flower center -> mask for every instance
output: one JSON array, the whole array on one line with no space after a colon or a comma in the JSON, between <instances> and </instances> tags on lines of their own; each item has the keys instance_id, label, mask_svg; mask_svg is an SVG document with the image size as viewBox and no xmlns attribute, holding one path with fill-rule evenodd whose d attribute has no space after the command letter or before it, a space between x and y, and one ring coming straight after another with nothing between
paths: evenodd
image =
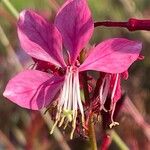
<instances>
[{"instance_id":1,"label":"flower center","mask_svg":"<svg viewBox=\"0 0 150 150\"><path fill-rule=\"evenodd\" d=\"M73 66L68 66L66 72L65 79L61 94L60 98L58 102L57 108L56 119L55 123L51 131L52 134L56 125L58 124L59 127L63 125L64 123L64 129L65 129L70 121L72 124L72 129L70 137L71 139L73 138L73 134L76 127L76 121L78 113L78 108L81 114L82 122L83 124L84 120L84 112L82 102L80 95L80 91L79 76L78 68Z\"/></svg>"}]
</instances>

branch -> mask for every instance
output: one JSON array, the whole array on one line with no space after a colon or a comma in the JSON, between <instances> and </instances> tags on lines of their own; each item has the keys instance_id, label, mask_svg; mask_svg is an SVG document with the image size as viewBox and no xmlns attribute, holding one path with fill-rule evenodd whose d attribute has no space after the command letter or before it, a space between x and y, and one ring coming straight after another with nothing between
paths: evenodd
<instances>
[{"instance_id":1,"label":"branch","mask_svg":"<svg viewBox=\"0 0 150 150\"><path fill-rule=\"evenodd\" d=\"M150 31L150 20L141 20L133 18L131 18L126 22L118 22L110 21L96 22L94 23L94 27L102 26L107 27L116 27L123 28L121 27L126 28L130 31L144 30L149 31Z\"/></svg>"}]
</instances>

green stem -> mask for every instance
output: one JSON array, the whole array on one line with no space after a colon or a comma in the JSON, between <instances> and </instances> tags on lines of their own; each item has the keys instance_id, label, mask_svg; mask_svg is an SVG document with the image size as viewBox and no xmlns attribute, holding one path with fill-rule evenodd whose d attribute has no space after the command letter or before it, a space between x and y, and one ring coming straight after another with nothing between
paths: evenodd
<instances>
[{"instance_id":1,"label":"green stem","mask_svg":"<svg viewBox=\"0 0 150 150\"><path fill-rule=\"evenodd\" d=\"M89 121L88 126L89 128L88 132L89 140L91 146L91 150L97 150L96 138L95 133L94 125L93 120L93 116L92 111L89 117ZM83 80L84 90L84 95L86 102L87 100L89 104L90 102L90 100L89 93L87 79L88 81L87 74L88 73L83 73L82 76L83 74L82 82Z\"/></svg>"},{"instance_id":2,"label":"green stem","mask_svg":"<svg viewBox=\"0 0 150 150\"><path fill-rule=\"evenodd\" d=\"M91 115L89 121L89 137L91 148L91 150L97 150L96 138L95 133L94 125L93 120L93 115Z\"/></svg>"},{"instance_id":3,"label":"green stem","mask_svg":"<svg viewBox=\"0 0 150 150\"><path fill-rule=\"evenodd\" d=\"M19 14L15 7L11 4L9 0L1 0L1 1L3 4L8 10L15 18L18 18Z\"/></svg>"},{"instance_id":4,"label":"green stem","mask_svg":"<svg viewBox=\"0 0 150 150\"><path fill-rule=\"evenodd\" d=\"M96 138L95 133L94 125L93 120L93 114L92 111L89 117L89 121L88 125L89 129L88 131L89 141L91 146L91 150L97 150ZM85 100L89 102L87 103L90 103L90 99L89 95L88 84L87 79L88 81L87 73L83 73L82 75L83 75L82 81L83 81L84 88L84 92Z\"/></svg>"},{"instance_id":5,"label":"green stem","mask_svg":"<svg viewBox=\"0 0 150 150\"><path fill-rule=\"evenodd\" d=\"M115 131L111 131L111 137L112 139L117 145L120 149L121 150L129 150L129 148L127 146L122 140L119 136Z\"/></svg>"}]
</instances>

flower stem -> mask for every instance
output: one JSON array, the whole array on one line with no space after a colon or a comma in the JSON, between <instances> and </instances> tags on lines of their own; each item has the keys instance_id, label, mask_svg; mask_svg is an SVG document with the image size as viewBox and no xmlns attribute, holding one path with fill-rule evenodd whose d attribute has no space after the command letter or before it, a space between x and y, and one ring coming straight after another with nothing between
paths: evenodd
<instances>
[{"instance_id":1,"label":"flower stem","mask_svg":"<svg viewBox=\"0 0 150 150\"><path fill-rule=\"evenodd\" d=\"M95 133L94 125L93 120L93 113L91 112L89 117L88 128L89 128L88 133L90 143L91 147L91 150L97 150L96 138ZM89 103L90 100L88 87L88 84L87 79L88 81L87 73L83 73L82 76L83 74L82 82L83 80L84 90L84 95L85 99L89 104L90 102Z\"/></svg>"},{"instance_id":2,"label":"flower stem","mask_svg":"<svg viewBox=\"0 0 150 150\"><path fill-rule=\"evenodd\" d=\"M126 22L117 22L111 21L95 22L94 25L96 27L100 26L111 27L122 27L126 28L130 31L131 31L143 30L150 31L150 20L141 20L133 18L131 18Z\"/></svg>"},{"instance_id":3,"label":"flower stem","mask_svg":"<svg viewBox=\"0 0 150 150\"><path fill-rule=\"evenodd\" d=\"M91 148L91 150L97 150L96 138L95 133L93 119L93 115L92 113L89 119L89 137Z\"/></svg>"},{"instance_id":4,"label":"flower stem","mask_svg":"<svg viewBox=\"0 0 150 150\"><path fill-rule=\"evenodd\" d=\"M129 149L119 136L113 129L111 132L111 137L112 139L117 145L120 149L121 150L129 150Z\"/></svg>"},{"instance_id":5,"label":"flower stem","mask_svg":"<svg viewBox=\"0 0 150 150\"><path fill-rule=\"evenodd\" d=\"M15 18L18 18L19 14L15 7L11 4L9 0L1 0L1 1L3 4L8 10Z\"/></svg>"}]
</instances>

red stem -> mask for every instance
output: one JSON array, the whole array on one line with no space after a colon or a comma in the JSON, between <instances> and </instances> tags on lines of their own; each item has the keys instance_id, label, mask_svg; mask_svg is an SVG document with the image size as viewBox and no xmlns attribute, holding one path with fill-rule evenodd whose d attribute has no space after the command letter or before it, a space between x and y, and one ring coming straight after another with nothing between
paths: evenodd
<instances>
[{"instance_id":1,"label":"red stem","mask_svg":"<svg viewBox=\"0 0 150 150\"><path fill-rule=\"evenodd\" d=\"M150 20L142 20L131 18L126 22L116 22L112 21L96 22L94 23L94 27L102 26L109 27L122 27L126 28L130 31L143 30L150 31Z\"/></svg>"}]
</instances>

